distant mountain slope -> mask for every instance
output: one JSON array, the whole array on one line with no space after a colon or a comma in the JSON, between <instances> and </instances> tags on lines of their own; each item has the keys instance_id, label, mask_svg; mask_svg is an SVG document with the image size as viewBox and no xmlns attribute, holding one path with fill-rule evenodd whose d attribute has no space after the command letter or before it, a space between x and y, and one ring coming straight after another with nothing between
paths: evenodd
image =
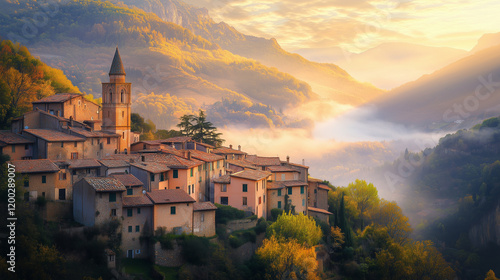
<instances>
[{"instance_id":1,"label":"distant mountain slope","mask_svg":"<svg viewBox=\"0 0 500 280\"><path fill-rule=\"evenodd\" d=\"M360 83L352 77L345 71L336 65L311 62L296 54L285 52L274 39L267 39L244 35L223 22L217 24L210 18L206 9L195 8L177 0L119 0L127 5L137 7L146 11L154 13L164 20L181 25L196 34L210 41L235 54L254 59L270 67L275 67L280 71L288 73L310 84L313 90L324 98L346 104L357 105L379 96L383 91L367 83Z\"/></svg>"},{"instance_id":2,"label":"distant mountain slope","mask_svg":"<svg viewBox=\"0 0 500 280\"><path fill-rule=\"evenodd\" d=\"M470 52L470 53L474 53L485 49L499 45L500 45L500 33L487 33L489 34L484 34L478 41L478 42Z\"/></svg>"},{"instance_id":3,"label":"distant mountain slope","mask_svg":"<svg viewBox=\"0 0 500 280\"><path fill-rule=\"evenodd\" d=\"M389 90L410 81L417 79L423 75L431 73L438 69L467 55L467 51L452 48L438 47L431 47L406 43L384 43L376 47L357 54L353 53L345 52L335 48L318 50L299 50L298 53L303 55L309 59L313 58L324 59L319 61L335 63L359 79L373 84L378 87Z\"/></svg>"},{"instance_id":4,"label":"distant mountain slope","mask_svg":"<svg viewBox=\"0 0 500 280\"><path fill-rule=\"evenodd\" d=\"M4 0L0 0L0 5L6 5L12 13L0 13L0 34L6 38L13 37L25 42L35 54L51 65L63 69L84 92L100 95L100 81L106 81L114 46L119 45L127 73L127 80L133 83L134 94L144 93L141 102L134 103L133 107L140 110L141 115L155 117L158 128L164 128L174 125L175 118L162 118L160 113L179 109L183 112L188 108L195 109L204 106L208 106L225 98L247 104L248 113L242 116L261 115L254 105L262 103L277 109L285 109L313 100L317 97L308 84L276 69L267 67L255 61L235 55L175 24L163 21L155 15L114 5L110 3L88 0L78 0L59 5L57 13L44 24L38 28L33 36L19 36L24 30L25 19L31 19L36 12L44 12L41 6L30 0L20 1L13 4ZM220 118L227 124L233 121L224 117ZM159 107L157 102L166 103ZM279 114L272 109L273 114ZM148 102L145 106L139 105ZM174 94L177 99L173 101Z\"/></svg>"},{"instance_id":5,"label":"distant mountain slope","mask_svg":"<svg viewBox=\"0 0 500 280\"><path fill-rule=\"evenodd\" d=\"M467 127L485 118L500 114L500 95L498 91L500 87L500 45L476 53L451 64L429 75L424 76L415 81L406 84L389 92L374 102L378 112L378 117L390 121L428 130L439 129L455 129L461 127Z\"/></svg>"}]
</instances>

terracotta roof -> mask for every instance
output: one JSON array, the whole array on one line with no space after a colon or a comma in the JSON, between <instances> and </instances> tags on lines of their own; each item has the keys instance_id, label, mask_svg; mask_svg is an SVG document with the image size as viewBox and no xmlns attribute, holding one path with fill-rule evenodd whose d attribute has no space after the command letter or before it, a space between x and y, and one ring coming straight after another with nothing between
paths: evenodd
<instances>
[{"instance_id":1,"label":"terracotta roof","mask_svg":"<svg viewBox=\"0 0 500 280\"><path fill-rule=\"evenodd\" d=\"M136 162L136 163L141 161L141 155L137 154L113 154L106 156L102 159L109 160L123 160L127 162L133 163Z\"/></svg>"},{"instance_id":2,"label":"terracotta roof","mask_svg":"<svg viewBox=\"0 0 500 280\"><path fill-rule=\"evenodd\" d=\"M78 134L84 137L90 138L94 138L113 137L120 137L120 135L119 134L103 131L91 131L80 128L72 127L68 129L74 133Z\"/></svg>"},{"instance_id":3,"label":"terracotta roof","mask_svg":"<svg viewBox=\"0 0 500 280\"><path fill-rule=\"evenodd\" d=\"M212 162L220 160L223 160L224 158L223 156L211 153L195 150L179 150L182 152L191 153L191 157L200 160L207 162Z\"/></svg>"},{"instance_id":4,"label":"terracotta roof","mask_svg":"<svg viewBox=\"0 0 500 280\"><path fill-rule=\"evenodd\" d=\"M281 163L286 166L286 165L290 165L299 167L306 168L307 168L308 170L309 166L299 164L285 161L282 161Z\"/></svg>"},{"instance_id":5,"label":"terracotta roof","mask_svg":"<svg viewBox=\"0 0 500 280\"><path fill-rule=\"evenodd\" d=\"M40 103L60 103L65 102L71 99L75 98L79 96L83 96L81 94L73 93L61 93L46 97L36 101L32 102L33 104Z\"/></svg>"},{"instance_id":6,"label":"terracotta roof","mask_svg":"<svg viewBox=\"0 0 500 280\"><path fill-rule=\"evenodd\" d=\"M220 147L219 147L213 150L212 152L218 154L238 154L243 155L248 154L240 150L233 149L228 147L222 147L224 146Z\"/></svg>"},{"instance_id":7,"label":"terracotta roof","mask_svg":"<svg viewBox=\"0 0 500 280\"><path fill-rule=\"evenodd\" d=\"M194 199L190 196L183 190L179 189L168 189L164 190L157 190L150 192L147 193L147 196L152 200L154 204L161 204L182 203L188 203L195 202L195 199Z\"/></svg>"},{"instance_id":8,"label":"terracotta roof","mask_svg":"<svg viewBox=\"0 0 500 280\"><path fill-rule=\"evenodd\" d=\"M252 170L244 170L237 172L230 175L230 176L235 177L237 177L251 180L256 181L267 178L267 177L271 175L271 173L266 171Z\"/></svg>"},{"instance_id":9,"label":"terracotta roof","mask_svg":"<svg viewBox=\"0 0 500 280\"><path fill-rule=\"evenodd\" d=\"M196 211L203 211L216 210L217 208L214 204L208 201L206 202L195 202L193 205L193 210Z\"/></svg>"},{"instance_id":10,"label":"terracotta roof","mask_svg":"<svg viewBox=\"0 0 500 280\"><path fill-rule=\"evenodd\" d=\"M318 208L310 207L308 207L308 211L316 212L325 214L329 215L333 215L334 214L326 210Z\"/></svg>"},{"instance_id":11,"label":"terracotta roof","mask_svg":"<svg viewBox=\"0 0 500 280\"><path fill-rule=\"evenodd\" d=\"M308 177L308 181L311 182L322 183L323 181L324 180L314 178L312 177Z\"/></svg>"},{"instance_id":12,"label":"terracotta roof","mask_svg":"<svg viewBox=\"0 0 500 280\"><path fill-rule=\"evenodd\" d=\"M280 183L280 182L273 181L271 182L267 182L267 189L283 189L285 186L281 184Z\"/></svg>"},{"instance_id":13,"label":"terracotta roof","mask_svg":"<svg viewBox=\"0 0 500 280\"><path fill-rule=\"evenodd\" d=\"M158 140L162 143L181 143L185 142L194 141L191 137L187 136L180 136L176 137L173 137L165 139Z\"/></svg>"},{"instance_id":14,"label":"terracotta roof","mask_svg":"<svg viewBox=\"0 0 500 280\"><path fill-rule=\"evenodd\" d=\"M148 206L152 206L153 204L153 202L145 195L144 195L140 194L142 195L128 196L124 196L123 199L123 207L129 207Z\"/></svg>"},{"instance_id":15,"label":"terracotta roof","mask_svg":"<svg viewBox=\"0 0 500 280\"><path fill-rule=\"evenodd\" d=\"M110 168L127 167L130 165L128 161L123 160L115 159L117 160L111 159L107 160L107 159L105 160L99 160L100 163L104 166Z\"/></svg>"},{"instance_id":16,"label":"terracotta roof","mask_svg":"<svg viewBox=\"0 0 500 280\"><path fill-rule=\"evenodd\" d=\"M119 52L118 47L116 47L115 53L109 73L109 75L126 75L124 68Z\"/></svg>"},{"instance_id":17,"label":"terracotta roof","mask_svg":"<svg viewBox=\"0 0 500 280\"><path fill-rule=\"evenodd\" d=\"M230 175L226 174L214 179L213 180L214 183L229 184L230 182Z\"/></svg>"},{"instance_id":18,"label":"terracotta roof","mask_svg":"<svg viewBox=\"0 0 500 280\"><path fill-rule=\"evenodd\" d=\"M267 169L272 172L296 172L298 173L300 171L284 166L268 166Z\"/></svg>"},{"instance_id":19,"label":"terracotta roof","mask_svg":"<svg viewBox=\"0 0 500 280\"><path fill-rule=\"evenodd\" d=\"M279 157L263 157L255 155L248 155L246 158L246 160L256 165L261 166L268 166L277 165L277 166L281 165L281 161L280 161Z\"/></svg>"},{"instance_id":20,"label":"terracotta roof","mask_svg":"<svg viewBox=\"0 0 500 280\"><path fill-rule=\"evenodd\" d=\"M16 172L21 173L50 173L57 172L60 170L57 165L50 160L46 159L34 159L32 160L15 160L10 162L15 166L15 168Z\"/></svg>"},{"instance_id":21,"label":"terracotta roof","mask_svg":"<svg viewBox=\"0 0 500 280\"><path fill-rule=\"evenodd\" d=\"M131 166L133 166L143 170L147 171L151 173L160 173L168 171L170 169L167 165L163 163L153 162L140 162L138 163L131 163Z\"/></svg>"},{"instance_id":22,"label":"terracotta roof","mask_svg":"<svg viewBox=\"0 0 500 280\"><path fill-rule=\"evenodd\" d=\"M319 183L318 188L329 191L331 190L331 188L324 184L320 184Z\"/></svg>"},{"instance_id":23,"label":"terracotta roof","mask_svg":"<svg viewBox=\"0 0 500 280\"><path fill-rule=\"evenodd\" d=\"M85 141L85 139L83 138L64 133L59 131L46 129L24 129L23 131L49 142L59 142L80 141Z\"/></svg>"},{"instance_id":24,"label":"terracotta roof","mask_svg":"<svg viewBox=\"0 0 500 280\"><path fill-rule=\"evenodd\" d=\"M118 173L114 173L116 174L112 174L109 176L118 179L124 186L128 187L139 186L143 186L143 183L137 178L133 175L132 174Z\"/></svg>"},{"instance_id":25,"label":"terracotta roof","mask_svg":"<svg viewBox=\"0 0 500 280\"><path fill-rule=\"evenodd\" d=\"M67 160L65 162L70 166L67 168L73 169L88 168L92 168L101 167L101 165L98 160L92 159L75 159L71 160Z\"/></svg>"},{"instance_id":26,"label":"terracotta roof","mask_svg":"<svg viewBox=\"0 0 500 280\"><path fill-rule=\"evenodd\" d=\"M184 169L191 168L203 164L203 162L193 158L190 160L177 156L173 154L155 153L153 154L144 154L145 162L152 162L161 163L166 165L171 168Z\"/></svg>"},{"instance_id":27,"label":"terracotta roof","mask_svg":"<svg viewBox=\"0 0 500 280\"><path fill-rule=\"evenodd\" d=\"M28 144L33 143L35 142L22 136L18 134L8 131L0 131L0 142L2 142L6 144Z\"/></svg>"},{"instance_id":28,"label":"terracotta roof","mask_svg":"<svg viewBox=\"0 0 500 280\"><path fill-rule=\"evenodd\" d=\"M95 191L100 192L117 192L126 191L126 189L124 185L118 180L114 178L108 177L86 177L82 179L87 182L87 183L93 187Z\"/></svg>"},{"instance_id":29,"label":"terracotta roof","mask_svg":"<svg viewBox=\"0 0 500 280\"><path fill-rule=\"evenodd\" d=\"M241 160L228 160L230 159L226 160L226 163L228 163L232 165L238 166L246 168L256 169L256 166L253 164L243 159Z\"/></svg>"},{"instance_id":30,"label":"terracotta roof","mask_svg":"<svg viewBox=\"0 0 500 280\"><path fill-rule=\"evenodd\" d=\"M295 180L292 181L278 181L281 183L285 186L287 187L300 186L306 186L309 184L306 182Z\"/></svg>"}]
</instances>

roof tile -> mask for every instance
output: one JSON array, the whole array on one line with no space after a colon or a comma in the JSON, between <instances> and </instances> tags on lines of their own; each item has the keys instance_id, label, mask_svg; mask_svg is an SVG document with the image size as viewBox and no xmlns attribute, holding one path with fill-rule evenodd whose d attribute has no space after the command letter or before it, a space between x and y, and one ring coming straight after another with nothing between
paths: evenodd
<instances>
[{"instance_id":1,"label":"roof tile","mask_svg":"<svg viewBox=\"0 0 500 280\"><path fill-rule=\"evenodd\" d=\"M19 134L14 133L9 131L0 131L0 142L3 142L7 144L28 144L33 143L35 142L31 140L26 138Z\"/></svg>"},{"instance_id":2,"label":"roof tile","mask_svg":"<svg viewBox=\"0 0 500 280\"><path fill-rule=\"evenodd\" d=\"M162 204L183 203L188 203L195 202L195 200L187 194L184 190L178 189L167 189L165 190L157 190L150 192L149 191L146 195L152 200L154 204Z\"/></svg>"},{"instance_id":3,"label":"roof tile","mask_svg":"<svg viewBox=\"0 0 500 280\"><path fill-rule=\"evenodd\" d=\"M82 179L84 180L90 185L98 192L117 192L126 191L126 187L118 180L114 178L108 177L86 177Z\"/></svg>"},{"instance_id":4,"label":"roof tile","mask_svg":"<svg viewBox=\"0 0 500 280\"><path fill-rule=\"evenodd\" d=\"M252 170L250 170L246 169L248 170L243 170L232 174L229 176L234 177L235 177L247 179L255 181L261 180L266 178L271 175L271 173L266 171Z\"/></svg>"},{"instance_id":5,"label":"roof tile","mask_svg":"<svg viewBox=\"0 0 500 280\"><path fill-rule=\"evenodd\" d=\"M109 176L118 179L124 186L128 187L139 186L143 186L143 183L137 178L133 175L132 174L118 173L114 173Z\"/></svg>"},{"instance_id":6,"label":"roof tile","mask_svg":"<svg viewBox=\"0 0 500 280\"><path fill-rule=\"evenodd\" d=\"M10 162L15 166L15 168L16 172L23 173L50 173L57 172L60 170L57 165L50 160L46 159L34 159L32 160L15 160Z\"/></svg>"},{"instance_id":7,"label":"roof tile","mask_svg":"<svg viewBox=\"0 0 500 280\"><path fill-rule=\"evenodd\" d=\"M59 141L63 142L76 141L85 141L85 139L83 138L67 134L59 131L46 129L24 129L23 131L49 142L54 142Z\"/></svg>"}]
</instances>

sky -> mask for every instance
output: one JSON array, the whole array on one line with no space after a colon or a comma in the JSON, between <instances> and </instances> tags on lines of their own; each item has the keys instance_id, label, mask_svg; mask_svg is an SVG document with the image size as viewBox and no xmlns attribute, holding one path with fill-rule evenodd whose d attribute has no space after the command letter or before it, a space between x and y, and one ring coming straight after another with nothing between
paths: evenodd
<instances>
[{"instance_id":1,"label":"sky","mask_svg":"<svg viewBox=\"0 0 500 280\"><path fill-rule=\"evenodd\" d=\"M231 25L244 34L276 39L285 50L292 51L300 49L340 47L344 50L357 53L374 47L384 42L403 42L420 44L430 46L443 46L469 50L474 46L482 34L500 32L500 1L494 0L475 1L471 0L447 0L443 1L427 0L410 1L406 0L376 0L372 1L350 0L311 0L307 1L293 0L183 0L190 5L208 8L211 17L217 22L223 21Z\"/></svg>"}]
</instances>

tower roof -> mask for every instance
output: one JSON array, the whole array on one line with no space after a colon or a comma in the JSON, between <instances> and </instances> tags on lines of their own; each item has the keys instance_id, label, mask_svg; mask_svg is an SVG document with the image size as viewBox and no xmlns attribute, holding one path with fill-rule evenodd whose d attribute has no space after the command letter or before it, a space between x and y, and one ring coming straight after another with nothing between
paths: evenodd
<instances>
[{"instance_id":1,"label":"tower roof","mask_svg":"<svg viewBox=\"0 0 500 280\"><path fill-rule=\"evenodd\" d=\"M115 55L114 56L111 67L109 73L109 75L126 75L124 68L119 52L118 47L116 47Z\"/></svg>"}]
</instances>

